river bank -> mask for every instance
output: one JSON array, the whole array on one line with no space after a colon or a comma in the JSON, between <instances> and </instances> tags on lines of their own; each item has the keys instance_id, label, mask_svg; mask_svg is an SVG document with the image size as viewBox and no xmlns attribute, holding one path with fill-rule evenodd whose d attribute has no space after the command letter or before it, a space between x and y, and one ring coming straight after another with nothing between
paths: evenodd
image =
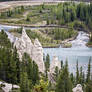
<instances>
[{"instance_id":1,"label":"river bank","mask_svg":"<svg viewBox=\"0 0 92 92\"><path fill-rule=\"evenodd\" d=\"M42 25L30 24L18 24L8 23L4 23L0 22L0 25L13 26L24 27L37 28L50 28L48 27L53 28L53 27L60 28L67 28L67 26L61 25L45 25L47 24L44 25L40 24Z\"/></svg>"}]
</instances>

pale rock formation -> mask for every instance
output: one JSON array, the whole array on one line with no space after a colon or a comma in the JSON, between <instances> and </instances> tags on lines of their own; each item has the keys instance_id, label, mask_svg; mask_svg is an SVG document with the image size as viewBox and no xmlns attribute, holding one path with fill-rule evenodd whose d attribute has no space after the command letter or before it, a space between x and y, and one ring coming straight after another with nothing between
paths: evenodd
<instances>
[{"instance_id":1,"label":"pale rock formation","mask_svg":"<svg viewBox=\"0 0 92 92\"><path fill-rule=\"evenodd\" d=\"M30 38L28 36L25 31L25 29L23 29L22 34L22 36L16 41L15 42L14 46L16 46L19 56L20 60L21 60L24 53L25 53L29 54L30 58L35 61L38 66L40 72L44 72L45 68L43 58L43 49L39 41L37 40L39 39L35 39L34 44L32 43Z\"/></svg>"},{"instance_id":2,"label":"pale rock formation","mask_svg":"<svg viewBox=\"0 0 92 92\"><path fill-rule=\"evenodd\" d=\"M38 66L40 71L43 72L44 72L45 69L43 59L43 50L42 46L37 38L36 40L35 38L34 44L32 56L34 56L32 58L35 62L36 60L36 62ZM42 71L42 69L43 69L43 70Z\"/></svg>"},{"instance_id":3,"label":"pale rock formation","mask_svg":"<svg viewBox=\"0 0 92 92\"><path fill-rule=\"evenodd\" d=\"M77 86L71 90L74 92L83 92L81 84L77 84Z\"/></svg>"},{"instance_id":4,"label":"pale rock formation","mask_svg":"<svg viewBox=\"0 0 92 92\"><path fill-rule=\"evenodd\" d=\"M54 73L55 72L55 68L58 67L58 69L61 69L61 62L59 61L57 56L54 56L50 65L50 73Z\"/></svg>"},{"instance_id":5,"label":"pale rock formation","mask_svg":"<svg viewBox=\"0 0 92 92\"><path fill-rule=\"evenodd\" d=\"M32 51L33 45L30 39L27 35L24 29L23 29L21 39L20 37L17 41L16 40L14 45L17 47L15 48L17 48L20 59L21 60L24 53L25 52L29 54L31 58L32 54Z\"/></svg>"},{"instance_id":6,"label":"pale rock formation","mask_svg":"<svg viewBox=\"0 0 92 92\"><path fill-rule=\"evenodd\" d=\"M0 86L1 84L5 86L1 87L4 92L10 92L12 89L12 87L17 89L21 88L17 85L14 85L0 81Z\"/></svg>"}]
</instances>

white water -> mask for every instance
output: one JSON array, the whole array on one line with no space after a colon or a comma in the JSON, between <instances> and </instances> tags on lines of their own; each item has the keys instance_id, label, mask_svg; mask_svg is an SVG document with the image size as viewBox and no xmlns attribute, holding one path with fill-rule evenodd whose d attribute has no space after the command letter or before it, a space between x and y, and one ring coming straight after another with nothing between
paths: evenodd
<instances>
[{"instance_id":1,"label":"white water","mask_svg":"<svg viewBox=\"0 0 92 92\"><path fill-rule=\"evenodd\" d=\"M59 59L59 61L63 60L64 64L67 58L69 66L69 71L74 73L75 75L76 71L76 62L78 59L79 65L79 69L82 65L83 69L83 71L84 71L86 75L87 71L87 68L90 56L91 58L91 62L92 60L92 48L88 48L86 45L87 41L88 43L89 37L88 38L89 35L87 33L80 31L76 39L72 41L69 42L72 43L72 47L70 48L60 48L62 47L58 48L44 48L44 51L45 55L49 54L50 55L50 59L52 62L52 57L55 55L57 55Z\"/></svg>"},{"instance_id":2,"label":"white water","mask_svg":"<svg viewBox=\"0 0 92 92\"><path fill-rule=\"evenodd\" d=\"M86 48L86 43L87 43L89 39L89 35L87 33L80 31L76 39L72 41L70 41L72 45L73 49L74 48L78 47L77 48L83 47L81 48Z\"/></svg>"}]
</instances>

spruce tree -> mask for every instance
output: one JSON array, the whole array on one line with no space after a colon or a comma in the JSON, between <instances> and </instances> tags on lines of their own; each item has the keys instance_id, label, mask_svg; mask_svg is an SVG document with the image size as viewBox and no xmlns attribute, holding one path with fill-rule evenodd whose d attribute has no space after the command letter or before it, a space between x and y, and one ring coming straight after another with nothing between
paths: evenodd
<instances>
[{"instance_id":1,"label":"spruce tree","mask_svg":"<svg viewBox=\"0 0 92 92\"><path fill-rule=\"evenodd\" d=\"M23 72L25 71L21 72L20 79L20 91L23 92L30 92L30 87L28 77L27 72Z\"/></svg>"},{"instance_id":2,"label":"spruce tree","mask_svg":"<svg viewBox=\"0 0 92 92\"><path fill-rule=\"evenodd\" d=\"M9 39L8 40L8 35L3 31L5 30L1 30L0 35L0 46L3 47L11 48L11 43Z\"/></svg>"},{"instance_id":3,"label":"spruce tree","mask_svg":"<svg viewBox=\"0 0 92 92\"><path fill-rule=\"evenodd\" d=\"M10 64L9 67L9 71L8 69L10 83L16 84L17 82L17 71L16 68L17 70L16 65L16 60L15 62L13 56L11 56Z\"/></svg>"},{"instance_id":4,"label":"spruce tree","mask_svg":"<svg viewBox=\"0 0 92 92\"><path fill-rule=\"evenodd\" d=\"M49 54L47 54L46 59L45 66L48 72L50 65L50 59Z\"/></svg>"},{"instance_id":5,"label":"spruce tree","mask_svg":"<svg viewBox=\"0 0 92 92\"><path fill-rule=\"evenodd\" d=\"M20 81L20 62L19 58L16 47L14 47L13 56L14 60L16 63L16 71L17 79L17 83L21 82Z\"/></svg>"},{"instance_id":6,"label":"spruce tree","mask_svg":"<svg viewBox=\"0 0 92 92\"><path fill-rule=\"evenodd\" d=\"M60 74L56 85L56 89L55 92L72 92L72 83L70 79L68 70L68 66L67 61L66 63L63 70L62 70Z\"/></svg>"},{"instance_id":7,"label":"spruce tree","mask_svg":"<svg viewBox=\"0 0 92 92\"><path fill-rule=\"evenodd\" d=\"M50 59L49 54L47 54L45 64L45 74L46 80L48 77L48 73L50 65Z\"/></svg>"},{"instance_id":8,"label":"spruce tree","mask_svg":"<svg viewBox=\"0 0 92 92\"><path fill-rule=\"evenodd\" d=\"M39 80L39 73L37 64L33 61L33 77L32 82L34 86Z\"/></svg>"},{"instance_id":9,"label":"spruce tree","mask_svg":"<svg viewBox=\"0 0 92 92\"><path fill-rule=\"evenodd\" d=\"M59 70L57 66L56 65L54 73L55 81L57 81L59 74Z\"/></svg>"},{"instance_id":10,"label":"spruce tree","mask_svg":"<svg viewBox=\"0 0 92 92\"><path fill-rule=\"evenodd\" d=\"M72 72L70 75L70 78L73 85L75 85L75 78Z\"/></svg>"},{"instance_id":11,"label":"spruce tree","mask_svg":"<svg viewBox=\"0 0 92 92\"><path fill-rule=\"evenodd\" d=\"M61 70L63 67L63 61L61 59Z\"/></svg>"},{"instance_id":12,"label":"spruce tree","mask_svg":"<svg viewBox=\"0 0 92 92\"><path fill-rule=\"evenodd\" d=\"M80 71L79 82L81 84L83 84L83 74L82 67L80 67Z\"/></svg>"},{"instance_id":13,"label":"spruce tree","mask_svg":"<svg viewBox=\"0 0 92 92\"><path fill-rule=\"evenodd\" d=\"M89 60L87 73L86 82L88 83L90 81L91 73L90 75L91 71L91 57Z\"/></svg>"},{"instance_id":14,"label":"spruce tree","mask_svg":"<svg viewBox=\"0 0 92 92\"><path fill-rule=\"evenodd\" d=\"M79 82L79 70L78 65L78 61L77 59L76 70L76 84L80 83Z\"/></svg>"}]
</instances>

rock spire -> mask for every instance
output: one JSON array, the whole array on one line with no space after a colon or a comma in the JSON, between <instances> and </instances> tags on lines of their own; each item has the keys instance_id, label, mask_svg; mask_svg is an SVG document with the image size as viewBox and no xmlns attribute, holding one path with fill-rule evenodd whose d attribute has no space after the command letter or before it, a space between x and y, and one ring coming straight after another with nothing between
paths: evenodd
<instances>
[{"instance_id":1,"label":"rock spire","mask_svg":"<svg viewBox=\"0 0 92 92\"><path fill-rule=\"evenodd\" d=\"M19 56L20 60L21 60L24 53L27 53L30 57L31 59L35 61L38 66L40 72L44 72L45 68L43 58L43 50L42 46L37 38L36 40L35 38L34 45L31 40L28 36L24 28L23 28L22 32L22 36L19 38L17 38L19 39L15 41L14 46L16 46Z\"/></svg>"},{"instance_id":2,"label":"rock spire","mask_svg":"<svg viewBox=\"0 0 92 92\"><path fill-rule=\"evenodd\" d=\"M54 73L56 67L58 67L58 69L61 69L61 65L60 61L59 61L57 56L53 56L52 63L51 61L50 68L50 73Z\"/></svg>"}]
</instances>

